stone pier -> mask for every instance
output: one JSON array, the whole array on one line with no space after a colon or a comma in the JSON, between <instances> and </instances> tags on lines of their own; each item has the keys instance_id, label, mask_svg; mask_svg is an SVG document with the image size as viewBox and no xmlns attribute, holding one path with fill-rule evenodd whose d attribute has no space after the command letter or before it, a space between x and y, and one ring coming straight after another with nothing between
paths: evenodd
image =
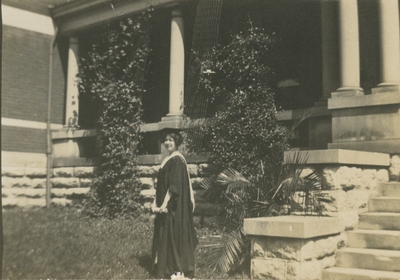
<instances>
[{"instance_id":1,"label":"stone pier","mask_svg":"<svg viewBox=\"0 0 400 280\"><path fill-rule=\"evenodd\" d=\"M338 218L319 217L286 216L280 216L276 217L258 218L245 219L244 224L244 228L245 234L251 238L251 279L299 280L321 279L322 269L335 266L335 253L337 249L345 245L346 241L345 235L340 233L342 229Z\"/></svg>"}]
</instances>

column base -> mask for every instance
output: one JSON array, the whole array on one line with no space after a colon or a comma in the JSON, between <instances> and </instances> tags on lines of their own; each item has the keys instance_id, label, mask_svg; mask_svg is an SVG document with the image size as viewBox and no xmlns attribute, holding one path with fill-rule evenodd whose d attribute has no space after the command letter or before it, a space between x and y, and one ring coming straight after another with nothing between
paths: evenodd
<instances>
[{"instance_id":1,"label":"column base","mask_svg":"<svg viewBox=\"0 0 400 280\"><path fill-rule=\"evenodd\" d=\"M172 129L181 129L188 128L188 127L190 123L190 118L189 118L184 115L168 115L164 117L163 117L159 123L158 122L159 128L160 130L169 128Z\"/></svg>"},{"instance_id":2,"label":"column base","mask_svg":"<svg viewBox=\"0 0 400 280\"><path fill-rule=\"evenodd\" d=\"M352 97L355 96L363 96L364 94L364 92L362 88L357 88L343 87L341 88L340 88L336 91L331 93L331 98Z\"/></svg>"},{"instance_id":3,"label":"column base","mask_svg":"<svg viewBox=\"0 0 400 280\"><path fill-rule=\"evenodd\" d=\"M371 93L374 94L378 93L391 92L400 92L400 85L393 84L381 83L376 87L371 89Z\"/></svg>"},{"instance_id":4,"label":"column base","mask_svg":"<svg viewBox=\"0 0 400 280\"><path fill-rule=\"evenodd\" d=\"M183 120L188 118L184 115L168 114L166 116L161 118L161 122L170 121Z\"/></svg>"}]
</instances>

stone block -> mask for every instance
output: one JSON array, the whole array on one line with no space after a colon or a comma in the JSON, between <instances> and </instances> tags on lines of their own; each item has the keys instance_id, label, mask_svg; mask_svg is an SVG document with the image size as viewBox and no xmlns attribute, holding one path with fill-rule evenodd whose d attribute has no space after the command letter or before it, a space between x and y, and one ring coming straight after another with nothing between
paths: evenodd
<instances>
[{"instance_id":1,"label":"stone block","mask_svg":"<svg viewBox=\"0 0 400 280\"><path fill-rule=\"evenodd\" d=\"M47 169L45 168L34 168L28 167L25 169L25 173L27 177L34 178L45 178L47 175Z\"/></svg>"},{"instance_id":2,"label":"stone block","mask_svg":"<svg viewBox=\"0 0 400 280\"><path fill-rule=\"evenodd\" d=\"M263 258L265 255L264 246L265 248L265 237L261 237L255 236L251 238L251 258L255 258L259 257Z\"/></svg>"},{"instance_id":3,"label":"stone block","mask_svg":"<svg viewBox=\"0 0 400 280\"><path fill-rule=\"evenodd\" d=\"M89 178L81 178L79 179L80 183L80 187L83 188L89 188L91 187L93 183L93 179Z\"/></svg>"},{"instance_id":4,"label":"stone block","mask_svg":"<svg viewBox=\"0 0 400 280\"><path fill-rule=\"evenodd\" d=\"M335 236L331 236L327 238L321 238L315 241L313 251L314 249L314 258L319 259L321 259L334 254L338 247L338 244L340 244L344 241L342 241L342 237L341 235L337 235Z\"/></svg>"},{"instance_id":5,"label":"stone block","mask_svg":"<svg viewBox=\"0 0 400 280\"><path fill-rule=\"evenodd\" d=\"M337 215L337 211L340 211L346 207L346 192L341 190L328 190L326 191L320 191L312 192L310 196L311 200L311 204L307 207L313 207L321 210L324 215L332 217ZM293 197L291 203L291 207L292 213L300 213L306 210L304 208L304 203L306 200L304 192L296 192Z\"/></svg>"},{"instance_id":6,"label":"stone block","mask_svg":"<svg viewBox=\"0 0 400 280\"><path fill-rule=\"evenodd\" d=\"M366 190L353 190L346 192L346 200L347 204L346 209L351 210L355 210L359 212L359 213L364 212L368 210L368 202L370 197L372 196L376 196L377 192L378 191Z\"/></svg>"},{"instance_id":7,"label":"stone block","mask_svg":"<svg viewBox=\"0 0 400 280\"><path fill-rule=\"evenodd\" d=\"M89 193L90 189L91 188L59 188L55 189L52 189L51 194L52 192L52 197L59 198L60 198L64 197L72 199L79 198L84 198Z\"/></svg>"},{"instance_id":8,"label":"stone block","mask_svg":"<svg viewBox=\"0 0 400 280\"><path fill-rule=\"evenodd\" d=\"M199 169L197 165L195 164L188 164L189 175L194 177L198 176L199 172Z\"/></svg>"},{"instance_id":9,"label":"stone block","mask_svg":"<svg viewBox=\"0 0 400 280\"><path fill-rule=\"evenodd\" d=\"M261 240L258 240L257 244L263 247L264 251L264 256L267 258L279 258L279 259L300 261L309 260L315 258L314 245L314 241L310 239L289 238L279 237L265 237Z\"/></svg>"},{"instance_id":10,"label":"stone block","mask_svg":"<svg viewBox=\"0 0 400 280\"><path fill-rule=\"evenodd\" d=\"M257 259L252 259L251 264L251 279L264 279L279 280L286 279L287 263L286 261L278 259L261 259L255 258Z\"/></svg>"},{"instance_id":11,"label":"stone block","mask_svg":"<svg viewBox=\"0 0 400 280\"><path fill-rule=\"evenodd\" d=\"M78 178L62 178L56 177L58 178L52 178L52 187L55 188L78 188L80 187L80 183Z\"/></svg>"},{"instance_id":12,"label":"stone block","mask_svg":"<svg viewBox=\"0 0 400 280\"><path fill-rule=\"evenodd\" d=\"M385 169L379 169L381 170L373 169L364 169L363 171L362 184L360 188L363 189L377 190L378 186L380 182L387 182L389 179L389 175L387 170Z\"/></svg>"},{"instance_id":13,"label":"stone block","mask_svg":"<svg viewBox=\"0 0 400 280\"><path fill-rule=\"evenodd\" d=\"M4 177L3 175L2 180L2 187L4 188L23 187L32 187L32 179L31 179L27 177Z\"/></svg>"},{"instance_id":14,"label":"stone block","mask_svg":"<svg viewBox=\"0 0 400 280\"><path fill-rule=\"evenodd\" d=\"M349 190L355 188L362 188L362 177L363 173L361 168L342 166L338 169L338 175L340 187L344 190Z\"/></svg>"},{"instance_id":15,"label":"stone block","mask_svg":"<svg viewBox=\"0 0 400 280\"><path fill-rule=\"evenodd\" d=\"M158 165L154 165L150 166L140 165L142 166L138 166L138 171L140 176L143 177L156 177L158 172L160 168L160 166Z\"/></svg>"},{"instance_id":16,"label":"stone block","mask_svg":"<svg viewBox=\"0 0 400 280\"><path fill-rule=\"evenodd\" d=\"M400 181L400 155L394 155L391 157L389 170L390 178L391 181Z\"/></svg>"},{"instance_id":17,"label":"stone block","mask_svg":"<svg viewBox=\"0 0 400 280\"><path fill-rule=\"evenodd\" d=\"M80 178L92 178L94 175L96 171L96 167L92 166L89 166L85 167L75 167L73 171L73 176Z\"/></svg>"},{"instance_id":18,"label":"stone block","mask_svg":"<svg viewBox=\"0 0 400 280\"><path fill-rule=\"evenodd\" d=\"M331 256L326 257L321 260L321 269L329 268L330 267L334 267L336 263L336 260L335 255L331 255Z\"/></svg>"},{"instance_id":19,"label":"stone block","mask_svg":"<svg viewBox=\"0 0 400 280\"><path fill-rule=\"evenodd\" d=\"M46 190L44 189L21 188L20 188L6 188L8 189L3 189L2 192L3 197L12 197L19 198L17 197L37 198L41 198L45 196L46 194Z\"/></svg>"},{"instance_id":20,"label":"stone block","mask_svg":"<svg viewBox=\"0 0 400 280\"><path fill-rule=\"evenodd\" d=\"M139 178L141 185L142 183L142 188L145 189L154 189L155 185L154 183L154 179L150 177L144 177L146 178L141 177L143 178Z\"/></svg>"},{"instance_id":21,"label":"stone block","mask_svg":"<svg viewBox=\"0 0 400 280\"><path fill-rule=\"evenodd\" d=\"M323 187L324 189L331 190L339 189L340 187L337 176L337 170L340 168L336 167L332 167L328 166L329 167L324 168L322 172L322 179L321 177Z\"/></svg>"},{"instance_id":22,"label":"stone block","mask_svg":"<svg viewBox=\"0 0 400 280\"><path fill-rule=\"evenodd\" d=\"M346 192L342 190L337 190L333 191L323 191L321 192L321 196L324 200L320 202L322 209L323 213L328 215L329 216L336 216L336 212L344 210L346 207Z\"/></svg>"},{"instance_id":23,"label":"stone block","mask_svg":"<svg viewBox=\"0 0 400 280\"><path fill-rule=\"evenodd\" d=\"M360 189L368 189L372 188L372 189L376 188L376 170L374 169L365 169L361 171L363 172L362 173Z\"/></svg>"},{"instance_id":24,"label":"stone block","mask_svg":"<svg viewBox=\"0 0 400 280\"><path fill-rule=\"evenodd\" d=\"M53 205L67 206L72 204L72 200L71 200L64 198L52 198L51 200Z\"/></svg>"},{"instance_id":25,"label":"stone block","mask_svg":"<svg viewBox=\"0 0 400 280\"><path fill-rule=\"evenodd\" d=\"M45 207L46 205L46 200L43 198L38 198L36 199L32 198L18 197L14 197L12 198L3 198L2 203L3 207L23 207L27 208L36 207Z\"/></svg>"},{"instance_id":26,"label":"stone block","mask_svg":"<svg viewBox=\"0 0 400 280\"><path fill-rule=\"evenodd\" d=\"M2 171L2 176L11 177L21 177L25 176L25 168L23 167L2 167L1 173Z\"/></svg>"},{"instance_id":27,"label":"stone block","mask_svg":"<svg viewBox=\"0 0 400 280\"><path fill-rule=\"evenodd\" d=\"M153 199L155 196L156 190L154 189L144 189L146 190L142 190L140 193L141 196L146 199Z\"/></svg>"},{"instance_id":28,"label":"stone block","mask_svg":"<svg viewBox=\"0 0 400 280\"><path fill-rule=\"evenodd\" d=\"M311 167L307 167L303 169L302 168L300 175L300 177L303 177L301 178L305 177L310 174L314 172L315 172L316 169Z\"/></svg>"},{"instance_id":29,"label":"stone block","mask_svg":"<svg viewBox=\"0 0 400 280\"><path fill-rule=\"evenodd\" d=\"M287 280L317 280L321 279L322 269L321 261L317 260L312 260L314 261L299 262L295 261L289 261L287 264Z\"/></svg>"},{"instance_id":30,"label":"stone block","mask_svg":"<svg viewBox=\"0 0 400 280\"><path fill-rule=\"evenodd\" d=\"M351 230L357 228L359 219L358 212L357 210L352 210L348 211L342 211L338 212L338 217L340 221L341 228L345 230Z\"/></svg>"},{"instance_id":31,"label":"stone block","mask_svg":"<svg viewBox=\"0 0 400 280\"><path fill-rule=\"evenodd\" d=\"M145 202L143 205L143 209L148 212L152 211L151 210L152 204L151 202Z\"/></svg>"},{"instance_id":32,"label":"stone block","mask_svg":"<svg viewBox=\"0 0 400 280\"><path fill-rule=\"evenodd\" d=\"M386 169L379 169L376 174L376 178L378 182L388 182L389 180L390 174L389 176L389 171Z\"/></svg>"},{"instance_id":33,"label":"stone block","mask_svg":"<svg viewBox=\"0 0 400 280\"><path fill-rule=\"evenodd\" d=\"M46 188L47 180L42 178L33 178L32 181L32 187L35 188Z\"/></svg>"},{"instance_id":34,"label":"stone block","mask_svg":"<svg viewBox=\"0 0 400 280\"><path fill-rule=\"evenodd\" d=\"M74 168L72 167L61 167L59 168L53 168L53 176L56 177L64 177L69 178L74 176Z\"/></svg>"}]
</instances>

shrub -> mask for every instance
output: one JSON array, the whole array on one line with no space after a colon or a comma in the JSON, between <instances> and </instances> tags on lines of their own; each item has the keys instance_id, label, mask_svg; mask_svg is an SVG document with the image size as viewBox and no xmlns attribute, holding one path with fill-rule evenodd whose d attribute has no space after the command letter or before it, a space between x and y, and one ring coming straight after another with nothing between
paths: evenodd
<instances>
[{"instance_id":1,"label":"shrub","mask_svg":"<svg viewBox=\"0 0 400 280\"><path fill-rule=\"evenodd\" d=\"M210 118L200 132L208 144L211 152L211 160L215 163L225 167L230 167L238 170L252 182L263 172L271 183L283 161L283 152L287 147L287 130L277 123L273 88L275 76L274 69L274 38L266 33L262 29L251 27L250 29L235 36L227 46L218 48L213 53L212 58L202 63L203 72L207 73L206 68L210 69L215 73L210 80L209 74L203 74L200 83L200 90L208 92L211 107L214 111L214 116Z\"/></svg>"},{"instance_id":2,"label":"shrub","mask_svg":"<svg viewBox=\"0 0 400 280\"><path fill-rule=\"evenodd\" d=\"M95 101L99 106L99 112L97 126L99 133L99 148L102 162L91 191L91 198L86 206L86 210L91 214L112 217L117 215L137 213L140 208L139 201L140 184L138 177L136 163L137 146L140 140L139 130L141 123L142 108L141 97L145 94L144 81L144 75L146 64L146 59L150 51L148 45L151 10L135 18L127 18L121 21L119 25L113 28L109 28L96 40L87 54L82 58L80 67L81 89L85 92L93 95Z\"/></svg>"}]
</instances>

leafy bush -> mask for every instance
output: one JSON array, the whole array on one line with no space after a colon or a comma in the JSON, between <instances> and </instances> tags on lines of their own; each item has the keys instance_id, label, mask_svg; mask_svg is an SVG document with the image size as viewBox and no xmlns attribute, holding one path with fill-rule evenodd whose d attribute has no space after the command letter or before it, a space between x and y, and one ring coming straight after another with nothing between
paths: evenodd
<instances>
[{"instance_id":1,"label":"leafy bush","mask_svg":"<svg viewBox=\"0 0 400 280\"><path fill-rule=\"evenodd\" d=\"M287 147L287 130L277 123L273 88L275 76L273 68L274 62L274 39L261 29L252 27L247 31L236 35L228 45L214 50L211 60L203 62L203 73L211 73L206 69L211 69L214 73L210 79L209 74L203 74L200 83L200 90L205 91L209 94L211 108L214 110L214 116L208 119L199 133L203 134L211 152L211 160L215 163L225 167L230 167L238 170L251 181L255 181L264 168L265 175L270 183L276 180L275 170L279 169L283 159L283 152ZM193 148L199 150L199 146Z\"/></svg>"},{"instance_id":2,"label":"leafy bush","mask_svg":"<svg viewBox=\"0 0 400 280\"><path fill-rule=\"evenodd\" d=\"M87 54L83 56L80 67L81 89L85 92L91 94L99 105L99 113L97 125L99 133L99 144L102 162L91 191L91 198L88 203L86 209L90 214L112 217L117 215L137 213L139 208L139 196L140 184L138 177L136 163L137 146L140 139L139 130L141 123L142 108L141 97L145 94L144 81L144 75L146 64L146 59L150 51L148 45L151 10L133 19L129 18L122 20L119 25L113 28L109 28L96 40Z\"/></svg>"}]
</instances>

